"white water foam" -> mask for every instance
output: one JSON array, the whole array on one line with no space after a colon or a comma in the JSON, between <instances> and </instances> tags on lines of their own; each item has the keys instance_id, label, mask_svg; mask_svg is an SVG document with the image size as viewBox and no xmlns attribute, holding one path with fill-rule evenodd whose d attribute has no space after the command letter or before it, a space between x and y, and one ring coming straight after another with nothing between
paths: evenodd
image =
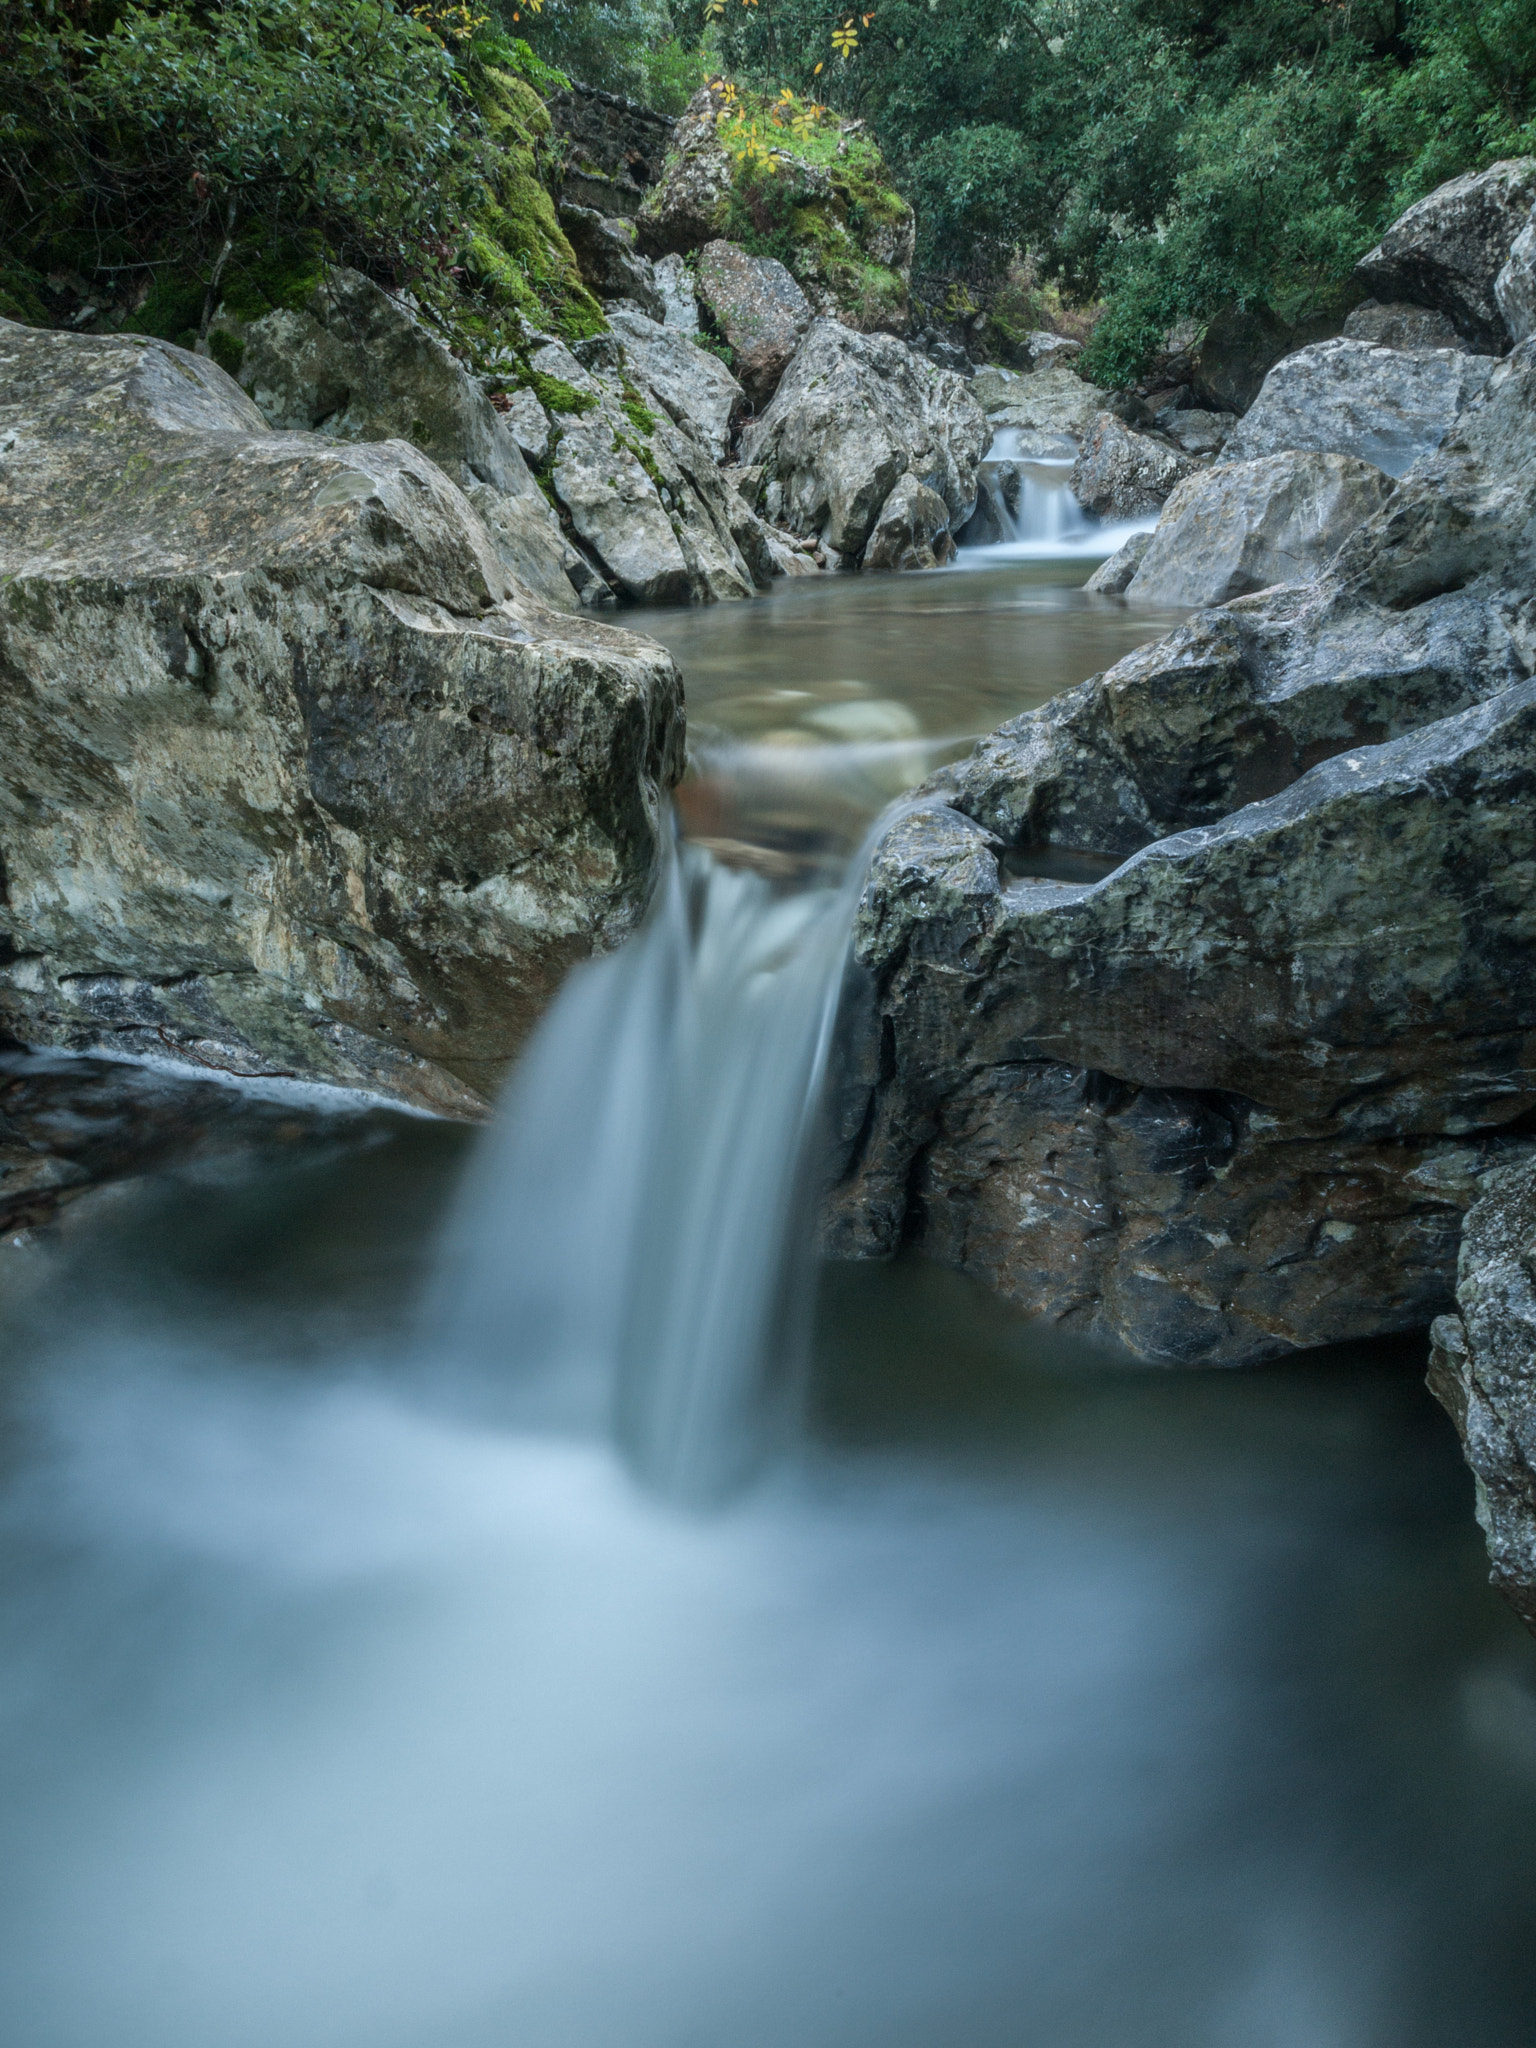
<instances>
[{"instance_id":1,"label":"white water foam","mask_svg":"<svg viewBox=\"0 0 1536 2048\"><path fill-rule=\"evenodd\" d=\"M1105 524L1083 510L1068 485L1073 456L1030 453L1019 429L1003 428L995 434L982 465L983 472L1009 464L1018 470L1017 508L1011 510L999 489L992 492L993 505L1006 536L999 542L963 547L954 566L985 566L1013 560L1041 560L1067 558L1108 559L1132 534L1151 530L1157 523L1156 512L1134 520Z\"/></svg>"}]
</instances>

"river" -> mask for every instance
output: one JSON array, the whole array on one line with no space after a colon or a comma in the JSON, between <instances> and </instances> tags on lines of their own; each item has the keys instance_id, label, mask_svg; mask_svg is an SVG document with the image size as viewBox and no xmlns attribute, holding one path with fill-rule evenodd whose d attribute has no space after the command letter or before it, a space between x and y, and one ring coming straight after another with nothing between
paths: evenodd
<instances>
[{"instance_id":1,"label":"river","mask_svg":"<svg viewBox=\"0 0 1536 2048\"><path fill-rule=\"evenodd\" d=\"M792 1331L750 1275L769 1264L793 1304L809 1309L801 1158L784 1136L776 1189L741 1171L814 1088L837 876L873 818L968 738L1083 678L1169 622L1083 595L1087 562L998 552L927 577L804 579L752 604L628 620L676 652L688 685L696 771L666 947L586 972L490 1139L372 1113L291 1160L144 1180L0 1280L8 1349L0 1542L0 2039L16 2048L1524 2048L1536 2009L1536 1647L1488 1588L1455 1433L1422 1387L1422 1343L1356 1346L1250 1374L1158 1373L1063 1354L984 1292L922 1265L828 1268L808 1327ZM741 1352L728 1424L676 1368ZM806 1364L775 1405L757 1381L797 1335ZM805 986L780 1011L740 989L773 990L798 961ZM670 1293L655 1274L681 1243L694 1259Z\"/></svg>"}]
</instances>

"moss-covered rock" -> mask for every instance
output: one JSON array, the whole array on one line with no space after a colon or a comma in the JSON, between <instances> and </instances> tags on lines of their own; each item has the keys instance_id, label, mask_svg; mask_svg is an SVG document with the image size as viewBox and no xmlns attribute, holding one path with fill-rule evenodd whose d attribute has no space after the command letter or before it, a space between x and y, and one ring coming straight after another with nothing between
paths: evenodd
<instances>
[{"instance_id":1,"label":"moss-covered rock","mask_svg":"<svg viewBox=\"0 0 1536 2048\"><path fill-rule=\"evenodd\" d=\"M677 126L663 172L638 216L642 244L655 255L697 249L720 238L785 264L816 311L863 331L905 332L914 234L913 212L895 189L879 151L862 122L842 120L827 108L783 94L776 100L741 91L718 79L697 94Z\"/></svg>"}]
</instances>

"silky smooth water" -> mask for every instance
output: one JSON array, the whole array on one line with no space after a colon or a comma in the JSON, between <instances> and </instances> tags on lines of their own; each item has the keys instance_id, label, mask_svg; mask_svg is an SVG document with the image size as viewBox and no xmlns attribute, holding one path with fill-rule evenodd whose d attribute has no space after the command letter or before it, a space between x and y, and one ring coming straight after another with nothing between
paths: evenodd
<instances>
[{"instance_id":1,"label":"silky smooth water","mask_svg":"<svg viewBox=\"0 0 1536 2048\"><path fill-rule=\"evenodd\" d=\"M145 1184L60 1238L6 1254L5 1484L0 1537L0 2042L31 2048L1151 2048L1516 2048L1536 2003L1536 1647L1492 1594L1452 1429L1422 1389L1422 1344L1361 1347L1250 1375L1126 1372L1060 1350L964 1281L920 1267L834 1269L823 1278L793 1435L755 1433L775 1338L727 1383L751 1397L702 1425L644 1268L713 1240L793 1269L794 1201L750 1217L677 1219L707 1174L667 1001L694 1000L710 1047L730 1039L730 1008L815 953L816 882L903 777L849 782L846 756L799 795L698 773L689 831L724 843L732 869L685 855L671 936L584 984L629 994L575 1004L499 1140L385 1116L361 1120L355 1145L288 1166ZM696 709L728 745L771 733L755 691L798 690L789 753L892 744L847 732L846 705L905 709L915 752L967 722L993 723L1159 627L1020 573L826 583L754 606L667 617ZM804 1102L814 1003L790 1005L797 1054L747 1001L763 1101ZM620 1201L594 1140L628 1106L655 1204ZM741 1458L691 1484L696 1446L758 1444L756 1480ZM698 939L712 930L738 947L712 1009ZM633 1323L647 1370L605 1407ZM738 685L688 650L739 641ZM560 1106L571 1070L593 1073L586 1121ZM725 1324L778 1331L732 1286ZM727 1086L728 1128L751 1131L752 1090ZM635 1386L649 1389L658 1442L634 1437Z\"/></svg>"}]
</instances>

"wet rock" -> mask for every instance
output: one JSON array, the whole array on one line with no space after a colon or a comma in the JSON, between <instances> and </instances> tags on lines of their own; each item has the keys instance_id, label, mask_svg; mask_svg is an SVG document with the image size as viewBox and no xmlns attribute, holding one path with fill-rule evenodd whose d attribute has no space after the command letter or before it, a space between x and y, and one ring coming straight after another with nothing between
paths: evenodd
<instances>
[{"instance_id":1,"label":"wet rock","mask_svg":"<svg viewBox=\"0 0 1536 2048\"><path fill-rule=\"evenodd\" d=\"M952 556L955 547L949 532L949 512L944 500L911 472L902 476L881 508L865 550L862 566L867 570L916 570L936 568Z\"/></svg>"},{"instance_id":2,"label":"wet rock","mask_svg":"<svg viewBox=\"0 0 1536 2048\"><path fill-rule=\"evenodd\" d=\"M1496 281L1536 203L1536 158L1519 158L1450 180L1406 211L1356 267L1356 276L1380 300L1405 300L1445 314L1471 351L1498 356L1510 347L1513 338L1497 298Z\"/></svg>"},{"instance_id":3,"label":"wet rock","mask_svg":"<svg viewBox=\"0 0 1536 2048\"><path fill-rule=\"evenodd\" d=\"M205 359L147 340L42 332L0 325L4 600L0 605L0 850L7 878L0 1018L19 1040L83 1050L106 1045L250 1072L329 1080L442 1110L477 1111L571 960L625 937L643 912L658 857L662 792L681 767L681 686L671 659L646 641L547 608L510 575L463 492L401 440L343 446L310 434L275 434L240 389Z\"/></svg>"},{"instance_id":4,"label":"wet rock","mask_svg":"<svg viewBox=\"0 0 1536 2048\"><path fill-rule=\"evenodd\" d=\"M1152 532L1134 532L1089 578L1083 587L1090 595L1123 596L1152 542Z\"/></svg>"},{"instance_id":5,"label":"wet rock","mask_svg":"<svg viewBox=\"0 0 1536 2048\"><path fill-rule=\"evenodd\" d=\"M1015 537L1021 504L1023 473L1019 461L1006 459L987 459L979 466L977 474L977 502L971 518L955 536L958 544L964 546L993 546Z\"/></svg>"},{"instance_id":6,"label":"wet rock","mask_svg":"<svg viewBox=\"0 0 1536 2048\"><path fill-rule=\"evenodd\" d=\"M1528 874L1536 870L1536 343L1498 366L1454 433L1349 536L1323 576L1199 613L1177 632L985 739L968 760L941 772L877 851L859 918L856 950L870 989L849 1069L865 1077L845 1101L843 1173L829 1203L828 1242L843 1255L872 1257L906 1245L986 1277L1023 1307L1150 1359L1236 1364L1346 1337L1414 1327L1450 1306L1461 1220L1489 1174L1523 1154L1536 1101L1536 949L1530 944Z\"/></svg>"},{"instance_id":7,"label":"wet rock","mask_svg":"<svg viewBox=\"0 0 1536 2048\"><path fill-rule=\"evenodd\" d=\"M1368 299L1348 314L1342 330L1343 338L1379 345L1417 351L1440 349L1461 350L1461 340L1454 323L1443 313L1404 301L1382 302Z\"/></svg>"},{"instance_id":8,"label":"wet rock","mask_svg":"<svg viewBox=\"0 0 1536 2048\"><path fill-rule=\"evenodd\" d=\"M1492 1583L1536 1633L1536 1159L1528 1156L1487 1177L1466 1218L1457 1271L1456 1310L1433 1323L1429 1385L1456 1422L1476 1484L1476 1512L1488 1542Z\"/></svg>"},{"instance_id":9,"label":"wet rock","mask_svg":"<svg viewBox=\"0 0 1536 2048\"><path fill-rule=\"evenodd\" d=\"M1536 335L1536 205L1511 247L1510 253L1495 282L1495 295L1512 342L1517 344Z\"/></svg>"},{"instance_id":10,"label":"wet rock","mask_svg":"<svg viewBox=\"0 0 1536 2048\"><path fill-rule=\"evenodd\" d=\"M1195 471L1189 458L1160 440L1135 431L1108 411L1095 416L1069 479L1071 491L1086 511L1114 521L1135 518L1157 510L1178 485Z\"/></svg>"},{"instance_id":11,"label":"wet rock","mask_svg":"<svg viewBox=\"0 0 1536 2048\"><path fill-rule=\"evenodd\" d=\"M803 292L783 264L771 258L751 256L736 244L715 239L700 252L695 279L698 296L726 337L743 387L756 404L767 403L811 323L813 312Z\"/></svg>"},{"instance_id":12,"label":"wet rock","mask_svg":"<svg viewBox=\"0 0 1536 2048\"><path fill-rule=\"evenodd\" d=\"M1131 602L1194 606L1218 604L1273 585L1311 581L1327 565L1350 534L1382 506L1394 486L1381 471L1354 458L1330 454L1289 453L1194 473L1172 494L1126 593Z\"/></svg>"},{"instance_id":13,"label":"wet rock","mask_svg":"<svg viewBox=\"0 0 1536 2048\"><path fill-rule=\"evenodd\" d=\"M859 335L834 321L815 322L763 416L745 430L741 444L744 462L763 465L778 511L771 514L798 535L819 535L839 556L855 559L861 554L886 499L909 470L944 501L953 531L969 520L976 501L976 471L990 439L987 424L962 378L937 369L892 335Z\"/></svg>"},{"instance_id":14,"label":"wet rock","mask_svg":"<svg viewBox=\"0 0 1536 2048\"><path fill-rule=\"evenodd\" d=\"M1409 351L1339 338L1285 356L1266 377L1262 391L1223 448L1225 462L1243 462L1289 450L1315 450L1355 456L1397 477L1441 444L1456 417L1476 399L1493 367L1493 358L1443 350Z\"/></svg>"},{"instance_id":15,"label":"wet rock","mask_svg":"<svg viewBox=\"0 0 1536 2048\"><path fill-rule=\"evenodd\" d=\"M743 388L718 356L697 346L690 337L637 313L616 311L610 315L611 325L623 344L625 364L652 395L659 399L674 422L701 442L720 461L729 451L731 420L743 403Z\"/></svg>"},{"instance_id":16,"label":"wet rock","mask_svg":"<svg viewBox=\"0 0 1536 2048\"><path fill-rule=\"evenodd\" d=\"M577 600L564 566L570 552L553 513L533 480L511 423L441 341L422 324L409 300L393 298L360 274L343 269L329 275L303 311L277 310L242 328L241 384L268 423L279 429L316 430L339 442L407 441L488 510L494 498L494 542L509 571L550 606L574 611Z\"/></svg>"},{"instance_id":17,"label":"wet rock","mask_svg":"<svg viewBox=\"0 0 1536 2048\"><path fill-rule=\"evenodd\" d=\"M661 323L666 317L666 301L657 287L651 263L637 249L635 225L628 219L606 217L591 207L563 203L559 210L560 223L575 254L584 281L601 300L631 300L643 314Z\"/></svg>"}]
</instances>

